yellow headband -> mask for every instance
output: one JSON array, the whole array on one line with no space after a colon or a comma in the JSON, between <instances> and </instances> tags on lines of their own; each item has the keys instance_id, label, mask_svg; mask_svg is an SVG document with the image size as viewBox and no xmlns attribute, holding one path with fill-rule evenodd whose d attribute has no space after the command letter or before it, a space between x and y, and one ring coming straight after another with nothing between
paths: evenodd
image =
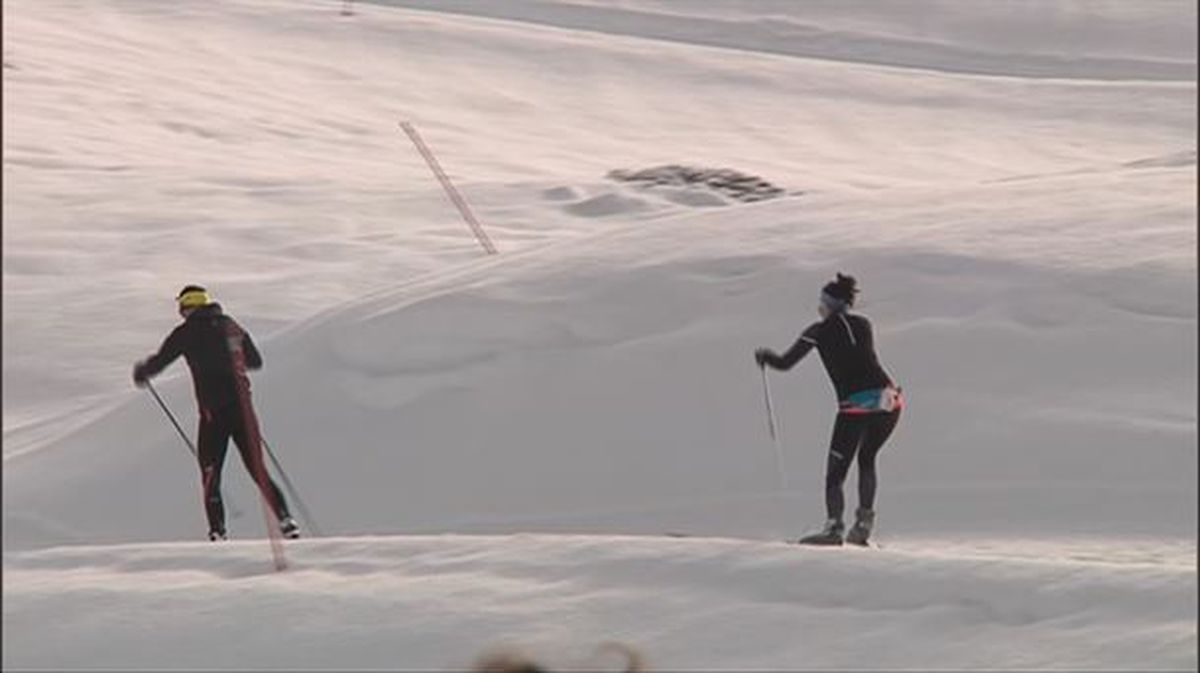
<instances>
[{"instance_id":1,"label":"yellow headband","mask_svg":"<svg viewBox=\"0 0 1200 673\"><path fill-rule=\"evenodd\" d=\"M183 294L178 299L178 304L180 308L195 308L209 304L211 300L207 292L200 290L194 290Z\"/></svg>"}]
</instances>

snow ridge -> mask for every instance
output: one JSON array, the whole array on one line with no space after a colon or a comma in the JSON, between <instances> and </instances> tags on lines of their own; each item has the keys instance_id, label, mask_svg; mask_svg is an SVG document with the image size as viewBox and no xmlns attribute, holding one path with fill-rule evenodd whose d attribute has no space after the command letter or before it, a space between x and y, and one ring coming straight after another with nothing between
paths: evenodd
<instances>
[{"instance_id":1,"label":"snow ridge","mask_svg":"<svg viewBox=\"0 0 1200 673\"><path fill-rule=\"evenodd\" d=\"M650 670L737 668L769 670L805 665L824 668L922 667L934 659L945 666L972 668L1013 660L1011 642L1025 642L1022 667L1140 667L1149 659L1166 668L1188 666L1191 655L1177 646L1195 636L1193 607L1178 597L1194 589L1194 568L1186 561L1116 567L1090 561L978 556L965 549L943 552L935 545L902 549L805 549L789 544L713 538L677 540L656 537L543 535L489 536L440 535L321 539L287 544L292 567L281 575L270 571L264 540L54 549L5 556L5 665L68 668L91 665L99 657L117 668L335 668L353 660L356 668L464 669L487 644L506 643L534 652L549 665L573 666L605 636L646 650ZM196 629L212 631L206 611L155 609L162 603L186 605L220 604L222 612L251 623L286 624L307 635L286 647L208 648L190 645ZM53 632L72 635L53 650L36 654L27 647L36 615L55 615ZM475 643L445 651L447 623L470 634ZM117 631L87 616L99 606L133 626ZM392 614L421 615L401 626L382 616ZM232 623L223 635L240 640ZM688 634L708 633L703 645ZM736 640L740 648L718 646Z\"/></svg>"}]
</instances>

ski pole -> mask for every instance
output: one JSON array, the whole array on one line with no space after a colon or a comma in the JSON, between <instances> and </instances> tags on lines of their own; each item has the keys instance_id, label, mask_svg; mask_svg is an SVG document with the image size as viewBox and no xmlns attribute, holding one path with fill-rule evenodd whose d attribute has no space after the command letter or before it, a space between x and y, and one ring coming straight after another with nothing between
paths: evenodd
<instances>
[{"instance_id":1,"label":"ski pole","mask_svg":"<svg viewBox=\"0 0 1200 673\"><path fill-rule=\"evenodd\" d=\"M190 439L188 438L173 414L159 395L157 391L149 380L146 380L146 386L160 407L165 413L187 447L194 457L199 458L196 450Z\"/></svg>"},{"instance_id":2,"label":"ski pole","mask_svg":"<svg viewBox=\"0 0 1200 673\"><path fill-rule=\"evenodd\" d=\"M314 536L323 537L321 532L311 514L283 469L270 446L264 438L262 442L285 487L288 491L290 497L296 504Z\"/></svg>"},{"instance_id":3,"label":"ski pole","mask_svg":"<svg viewBox=\"0 0 1200 673\"><path fill-rule=\"evenodd\" d=\"M198 454L196 449L178 422L174 415L167 406L158 393L149 379L145 381L147 387L160 407L166 415L193 456L198 460ZM241 510L235 503L232 497L226 498L230 506L232 518L240 518L242 514Z\"/></svg>"},{"instance_id":4,"label":"ski pole","mask_svg":"<svg viewBox=\"0 0 1200 673\"><path fill-rule=\"evenodd\" d=\"M780 478L781 488L786 491L788 487L786 472L784 468L782 451L776 430L773 408L767 376L765 366L760 366L762 377L769 432L774 448L775 453L777 470Z\"/></svg>"}]
</instances>

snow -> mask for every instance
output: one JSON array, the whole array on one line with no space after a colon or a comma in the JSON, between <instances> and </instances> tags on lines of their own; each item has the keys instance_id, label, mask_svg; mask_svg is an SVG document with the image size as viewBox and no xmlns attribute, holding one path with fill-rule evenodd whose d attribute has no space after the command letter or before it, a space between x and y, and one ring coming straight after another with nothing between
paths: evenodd
<instances>
[{"instance_id":1,"label":"snow","mask_svg":"<svg viewBox=\"0 0 1200 673\"><path fill-rule=\"evenodd\" d=\"M645 657L651 669L746 669L929 667L931 661L953 661L964 667L1088 668L1101 662L1115 668L1187 667L1192 607L1176 596L1195 587L1190 559L1123 559L1077 560L1050 555L1016 560L977 552L937 555L918 549L797 551L793 545L723 539L666 539L622 536L536 535L479 536L433 535L307 540L288 547L292 566L278 574L263 563L262 542L192 543L63 547L21 555L6 566L6 611L23 616L5 629L6 644L28 642L72 643L38 659L59 668L93 667L101 651L107 668L338 669L353 661L354 669L468 669L483 637L501 636L558 668L584 665L599 637L651 644Z\"/></svg>"},{"instance_id":2,"label":"snow","mask_svg":"<svg viewBox=\"0 0 1200 673\"><path fill-rule=\"evenodd\" d=\"M690 2L679 0L358 3L348 18L333 1L6 0L4 6L4 667L9 668L467 668L488 646L510 644L557 668L600 668L594 647L614 639L637 647L652 670L842 668L1196 668L1196 11L1194 3ZM232 542L209 545L191 456L150 396L129 384L129 369L174 326L172 296L186 283L201 282L256 336L267 364L252 380L265 435L325 535L287 543L288 570L273 573L259 505L237 458L226 461ZM880 458L879 549L803 549L781 543L821 523L824 446L832 424L833 394L816 360L770 378L789 490L781 490L752 349L786 347L815 316L816 292L838 270L858 276L884 364L904 387L909 407ZM730 168L784 189L782 197L742 204L698 185L650 188L608 179L609 172L668 165ZM397 124L411 120L472 206L501 254L485 255ZM177 364L155 383L189 433L196 418L185 368Z\"/></svg>"}]
</instances>

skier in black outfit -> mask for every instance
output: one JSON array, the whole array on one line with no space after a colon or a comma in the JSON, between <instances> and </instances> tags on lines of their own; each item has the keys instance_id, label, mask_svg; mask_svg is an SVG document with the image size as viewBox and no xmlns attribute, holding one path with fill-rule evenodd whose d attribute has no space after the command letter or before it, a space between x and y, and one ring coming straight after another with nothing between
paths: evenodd
<instances>
[{"instance_id":1,"label":"skier in black outfit","mask_svg":"<svg viewBox=\"0 0 1200 673\"><path fill-rule=\"evenodd\" d=\"M904 404L901 393L879 363L874 348L871 324L865 316L850 313L857 291L855 278L838 273L836 280L825 285L820 296L819 313L822 319L806 328L792 347L783 356L763 347L754 351L757 365L785 371L790 369L815 346L835 389L839 405L828 456L825 490L827 521L823 531L803 538L799 542L807 544L841 545L845 530L843 521L844 501L842 487L851 464L857 455L859 504L854 525L845 537L847 543L866 545L874 524L874 502L876 487L875 457L895 427Z\"/></svg>"},{"instance_id":2,"label":"skier in black outfit","mask_svg":"<svg viewBox=\"0 0 1200 673\"><path fill-rule=\"evenodd\" d=\"M257 421L250 398L249 380L246 371L262 368L262 358L250 336L236 321L224 314L220 305L212 301L205 288L189 284L177 295L178 311L185 320L168 335L157 353L134 365L133 380L140 387L182 355L191 371L200 418L198 434L198 455L210 540L226 540L225 516L221 493L221 474L230 436L234 439L245 466L260 488L279 521L281 533L288 538L299 538L299 524L290 516L283 493L267 473L263 460Z\"/></svg>"}]
</instances>

